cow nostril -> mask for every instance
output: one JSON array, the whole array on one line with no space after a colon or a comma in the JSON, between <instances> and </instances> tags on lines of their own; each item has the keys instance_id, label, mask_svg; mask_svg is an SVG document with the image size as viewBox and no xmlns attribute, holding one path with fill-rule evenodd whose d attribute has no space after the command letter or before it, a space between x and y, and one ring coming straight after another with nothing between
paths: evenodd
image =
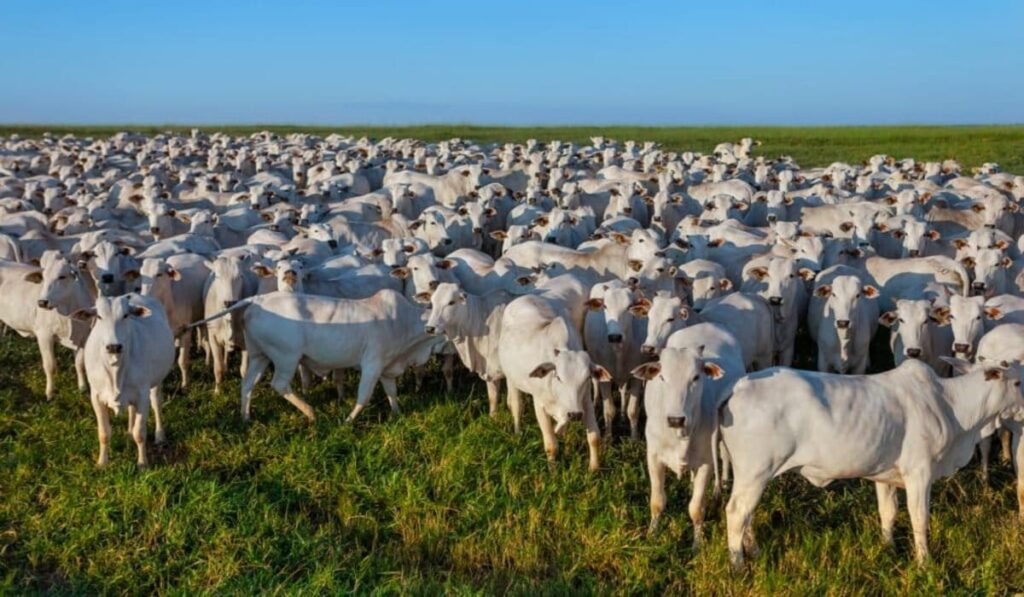
<instances>
[{"instance_id":1,"label":"cow nostril","mask_svg":"<svg viewBox=\"0 0 1024 597\"><path fill-rule=\"evenodd\" d=\"M920 357L921 353L921 349L917 348L908 348L905 352L908 357L912 358L916 358Z\"/></svg>"},{"instance_id":2,"label":"cow nostril","mask_svg":"<svg viewBox=\"0 0 1024 597\"><path fill-rule=\"evenodd\" d=\"M436 332L436 328L433 326L425 326L424 331L428 334L433 334Z\"/></svg>"},{"instance_id":3,"label":"cow nostril","mask_svg":"<svg viewBox=\"0 0 1024 597\"><path fill-rule=\"evenodd\" d=\"M442 241L442 244L447 245L453 244L452 243L452 239L448 238L447 238Z\"/></svg>"},{"instance_id":4,"label":"cow nostril","mask_svg":"<svg viewBox=\"0 0 1024 597\"><path fill-rule=\"evenodd\" d=\"M483 231L481 227L475 227L471 230L475 234L481 234Z\"/></svg>"},{"instance_id":5,"label":"cow nostril","mask_svg":"<svg viewBox=\"0 0 1024 597\"><path fill-rule=\"evenodd\" d=\"M778 306L783 304L783 297L774 296L773 297L769 297L769 303L774 306Z\"/></svg>"},{"instance_id":6,"label":"cow nostril","mask_svg":"<svg viewBox=\"0 0 1024 597\"><path fill-rule=\"evenodd\" d=\"M970 348L969 344L963 343L955 343L953 346L954 352L959 353L967 353Z\"/></svg>"},{"instance_id":7,"label":"cow nostril","mask_svg":"<svg viewBox=\"0 0 1024 597\"><path fill-rule=\"evenodd\" d=\"M567 417L569 421L577 422L582 421L583 417L583 411L572 412L568 413Z\"/></svg>"},{"instance_id":8,"label":"cow nostril","mask_svg":"<svg viewBox=\"0 0 1024 597\"><path fill-rule=\"evenodd\" d=\"M667 423L670 428L677 429L681 429L685 427L686 417L684 416L668 416L667 419Z\"/></svg>"},{"instance_id":9,"label":"cow nostril","mask_svg":"<svg viewBox=\"0 0 1024 597\"><path fill-rule=\"evenodd\" d=\"M609 343L621 343L623 339L623 338L622 334L610 334L609 333L608 338Z\"/></svg>"},{"instance_id":10,"label":"cow nostril","mask_svg":"<svg viewBox=\"0 0 1024 597\"><path fill-rule=\"evenodd\" d=\"M774 215L769 215L767 218L768 222L773 223L775 223L778 219L778 217Z\"/></svg>"},{"instance_id":11,"label":"cow nostril","mask_svg":"<svg viewBox=\"0 0 1024 597\"><path fill-rule=\"evenodd\" d=\"M150 227L150 232L153 234L159 234L161 228L153 226L155 227Z\"/></svg>"},{"instance_id":12,"label":"cow nostril","mask_svg":"<svg viewBox=\"0 0 1024 597\"><path fill-rule=\"evenodd\" d=\"M660 216L655 216L651 219L655 222L662 222L662 217Z\"/></svg>"},{"instance_id":13,"label":"cow nostril","mask_svg":"<svg viewBox=\"0 0 1024 597\"><path fill-rule=\"evenodd\" d=\"M113 283L114 282L114 278L113 274L102 274L101 277L101 282L107 284Z\"/></svg>"},{"instance_id":14,"label":"cow nostril","mask_svg":"<svg viewBox=\"0 0 1024 597\"><path fill-rule=\"evenodd\" d=\"M909 252L909 256L912 257L919 257L920 255L920 251L915 249L916 250L910 250Z\"/></svg>"},{"instance_id":15,"label":"cow nostril","mask_svg":"<svg viewBox=\"0 0 1024 597\"><path fill-rule=\"evenodd\" d=\"M848 329L850 325L850 321L848 320L840 320L836 321L836 327L839 329Z\"/></svg>"},{"instance_id":16,"label":"cow nostril","mask_svg":"<svg viewBox=\"0 0 1024 597\"><path fill-rule=\"evenodd\" d=\"M651 355L655 354L655 347L651 345L643 345L641 348L641 353L647 355Z\"/></svg>"},{"instance_id":17,"label":"cow nostril","mask_svg":"<svg viewBox=\"0 0 1024 597\"><path fill-rule=\"evenodd\" d=\"M123 351L123 344L107 344L106 347L106 351L110 354L121 354Z\"/></svg>"},{"instance_id":18,"label":"cow nostril","mask_svg":"<svg viewBox=\"0 0 1024 597\"><path fill-rule=\"evenodd\" d=\"M37 305L39 308L48 309L49 304L47 300L43 299L37 301Z\"/></svg>"}]
</instances>

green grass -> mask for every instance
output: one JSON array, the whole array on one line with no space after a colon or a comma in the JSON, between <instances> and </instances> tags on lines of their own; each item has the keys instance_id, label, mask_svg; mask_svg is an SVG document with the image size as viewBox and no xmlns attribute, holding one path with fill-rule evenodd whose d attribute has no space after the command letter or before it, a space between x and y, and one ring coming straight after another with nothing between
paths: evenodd
<instances>
[{"instance_id":1,"label":"green grass","mask_svg":"<svg viewBox=\"0 0 1024 597\"><path fill-rule=\"evenodd\" d=\"M319 418L312 426L263 383L254 399L252 424L240 423L237 378L216 397L207 367L194 363L195 386L187 396L172 390L178 375L168 378L166 414L169 442L149 449L153 467L140 473L134 466L135 448L118 419L109 468L96 470L96 426L87 398L76 393L69 353L62 351L59 396L47 403L35 343L7 336L0 340L0 593L246 593L276 590L291 592L628 593L1004 593L1024 590L1024 527L1017 520L1012 467L998 462L986 487L974 465L934 487L930 562L924 569L914 565L908 516L900 511L894 548L880 544L873 486L861 481L842 482L822 491L791 475L772 483L756 513L755 524L762 551L744 575L729 573L721 501L710 505L705 549L695 554L686 510L690 481L672 481L661 533L646 537L648 490L642 444L620 439L604 453L601 472L587 473L585 437L578 425L568 431L557 466L549 470L529 407L522 436L514 436L506 410L493 420L486 416L484 387L466 375L460 376L454 396L441 391L436 371L419 393L407 382L400 387L404 414L393 418L380 394L355 426L343 424L353 398L339 402L327 385L317 386L310 398ZM659 140L672 148L710 149L716 141L750 134L765 140L764 154L789 153L808 165L863 159L877 151L933 159L954 156L970 165L995 159L1010 170L1024 171L1024 127L774 129L734 128L696 129L599 129L612 137ZM585 140L595 129L498 129L474 127L418 127L402 129L345 129L361 134L520 140L528 137ZM0 128L0 133L38 134L43 128ZM115 129L73 128L81 134L104 135ZM265 127L226 128L241 133ZM73 129L44 127L59 134Z\"/></svg>"},{"instance_id":2,"label":"green grass","mask_svg":"<svg viewBox=\"0 0 1024 597\"><path fill-rule=\"evenodd\" d=\"M353 399L339 402L325 383L310 394L319 419L312 425L264 385L256 394L251 425L239 421L236 379L220 397L212 394L208 370L197 362L195 388L186 396L172 390L176 375L169 377L166 416L170 439L164 447L150 447L151 469L136 471L134 445L124 433L124 419L115 420L111 465L103 471L93 467L97 449L95 421L86 397L76 393L68 351L63 351L59 397L46 403L35 343L7 336L0 348L0 592L112 593L301 591L306 592L501 592L530 593L713 592L877 593L1002 592L1024 589L1024 534L1017 519L1011 466L999 463L987 488L973 467L935 486L933 504L932 564L920 569L913 564L909 522L905 511L898 517L896 546L880 544L873 487L864 481L842 482L822 491L791 475L772 483L755 516L762 552L745 575L729 574L721 501L711 506L704 551L691 550L692 530L685 511L690 481L671 481L668 507L660 535L646 537L648 492L642 444L620 439L604 455L600 473L586 471L586 439L578 425L568 431L557 466L549 470L529 407L523 436L513 436L508 413L489 419L482 384L463 375L451 397L439 390L436 371L419 394L407 383L400 388L404 414L393 418L380 394L355 426L342 423Z\"/></svg>"},{"instance_id":3,"label":"green grass","mask_svg":"<svg viewBox=\"0 0 1024 597\"><path fill-rule=\"evenodd\" d=\"M277 126L265 125L237 126L207 125L200 127L208 131L218 130L239 135L264 130L272 130L280 133L307 132L324 135L336 132L380 138L387 136L410 137L436 141L456 136L481 142L508 141L520 142L533 137L542 141L557 139L582 143L599 134L620 140L655 141L674 151L689 150L710 151L717 143L751 136L764 142L757 152L765 156L791 155L803 166L823 166L835 161L859 162L876 153L887 153L901 158L911 156L923 160L959 159L967 168L989 161L997 161L1007 171L1024 172L1024 126L882 126L860 127L773 127L751 126L706 127L505 127L454 125L391 127L348 126L344 127ZM27 126L0 125L0 135L19 134L24 137L37 136L47 131L57 134L70 133L87 136L107 136L121 129L152 133L168 130L187 132L190 126Z\"/></svg>"}]
</instances>

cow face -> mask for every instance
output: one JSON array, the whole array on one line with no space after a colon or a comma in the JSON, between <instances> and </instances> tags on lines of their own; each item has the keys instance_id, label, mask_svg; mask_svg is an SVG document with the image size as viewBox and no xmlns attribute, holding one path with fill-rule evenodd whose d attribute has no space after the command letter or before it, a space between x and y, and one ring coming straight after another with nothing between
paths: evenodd
<instances>
[{"instance_id":1,"label":"cow face","mask_svg":"<svg viewBox=\"0 0 1024 597\"><path fill-rule=\"evenodd\" d=\"M984 308L985 298L981 296L965 297L954 295L949 298L950 303L949 307L940 306L933 309L932 316L939 326L951 325L954 339L952 349L955 356L962 359L972 359L978 342L985 331L985 317Z\"/></svg>"},{"instance_id":2,"label":"cow face","mask_svg":"<svg viewBox=\"0 0 1024 597\"><path fill-rule=\"evenodd\" d=\"M637 317L647 317L648 321L645 341L641 348L641 352L646 355L656 355L663 349L668 338L672 333L684 327L689 316L689 310L683 306L681 299L670 295L659 294L647 305L640 304L630 308L631 312Z\"/></svg>"},{"instance_id":3,"label":"cow face","mask_svg":"<svg viewBox=\"0 0 1024 597\"><path fill-rule=\"evenodd\" d=\"M463 307L467 301L467 295L455 283L440 283L430 296L430 314L425 329L428 334L447 335L452 324L460 318Z\"/></svg>"},{"instance_id":4,"label":"cow face","mask_svg":"<svg viewBox=\"0 0 1024 597\"><path fill-rule=\"evenodd\" d=\"M631 375L649 383L645 396L645 410L649 419L657 419L657 427L666 427L674 432L682 439L687 439L691 431L701 424L701 404L705 386L709 380L722 379L724 370L716 364L704 361L702 357L703 347L687 348L665 348L661 353L658 360L646 363L635 368Z\"/></svg>"},{"instance_id":5,"label":"cow face","mask_svg":"<svg viewBox=\"0 0 1024 597\"><path fill-rule=\"evenodd\" d=\"M897 360L904 358L923 358L929 355L931 342L931 331L930 327L932 304L927 300L911 300L901 299L896 302L896 309L883 314L879 320L881 324L893 329L892 343L894 347L897 337L903 344L903 355L897 355Z\"/></svg>"},{"instance_id":6,"label":"cow face","mask_svg":"<svg viewBox=\"0 0 1024 597\"><path fill-rule=\"evenodd\" d=\"M604 382L611 381L611 375L602 367L593 363L586 351L556 350L553 359L537 366L531 373L530 377L542 380L545 386L545 391L539 395L534 394L534 400L540 400L544 411L555 420L555 434L561 434L570 421L582 421L586 415L593 416L591 390L593 380Z\"/></svg>"}]
</instances>

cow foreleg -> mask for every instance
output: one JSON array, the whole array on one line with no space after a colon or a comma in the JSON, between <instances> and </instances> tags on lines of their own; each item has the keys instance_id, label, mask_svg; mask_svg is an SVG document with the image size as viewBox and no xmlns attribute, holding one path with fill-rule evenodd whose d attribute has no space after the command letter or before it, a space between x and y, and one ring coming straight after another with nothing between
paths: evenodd
<instances>
[{"instance_id":1,"label":"cow foreleg","mask_svg":"<svg viewBox=\"0 0 1024 597\"><path fill-rule=\"evenodd\" d=\"M610 382L599 382L595 381L602 399L603 415L605 426L604 434L610 438L613 434L614 423L617 413L617 408Z\"/></svg>"},{"instance_id":2,"label":"cow foreleg","mask_svg":"<svg viewBox=\"0 0 1024 597\"><path fill-rule=\"evenodd\" d=\"M694 527L693 549L698 550L701 546L703 542L704 507L704 501L706 493L706 489L712 473L712 466L708 464L702 464L696 471L693 478L691 498L688 505L688 512Z\"/></svg>"},{"instance_id":3,"label":"cow foreleg","mask_svg":"<svg viewBox=\"0 0 1024 597\"><path fill-rule=\"evenodd\" d=\"M94 393L91 397L92 406L97 420L99 448L99 455L96 463L98 467L102 467L106 466L109 460L109 448L111 429L109 414L107 407L99 402L98 396Z\"/></svg>"},{"instance_id":4,"label":"cow foreleg","mask_svg":"<svg viewBox=\"0 0 1024 597\"><path fill-rule=\"evenodd\" d=\"M365 407L371 397L381 373L380 367L367 366L363 366L361 372L359 384L357 392L357 401L346 421L352 422L360 413Z\"/></svg>"},{"instance_id":5,"label":"cow foreleg","mask_svg":"<svg viewBox=\"0 0 1024 597\"><path fill-rule=\"evenodd\" d=\"M631 439L635 440L639 440L640 436L640 430L639 426L640 420L641 389L639 380L631 380L626 387L626 392L628 395L627 416L630 424Z\"/></svg>"},{"instance_id":6,"label":"cow foreleg","mask_svg":"<svg viewBox=\"0 0 1024 597\"><path fill-rule=\"evenodd\" d=\"M256 384L269 364L269 360L267 356L261 353L254 352L250 357L250 364L246 375L242 382L241 389L241 415L244 422L250 421L250 412L252 393Z\"/></svg>"},{"instance_id":7,"label":"cow foreleg","mask_svg":"<svg viewBox=\"0 0 1024 597\"><path fill-rule=\"evenodd\" d=\"M915 558L918 564L923 564L929 558L928 543L928 533L930 506L930 489L931 483L925 475L918 475L919 478L906 479L907 507L910 515L914 538L915 550Z\"/></svg>"},{"instance_id":8,"label":"cow foreleg","mask_svg":"<svg viewBox=\"0 0 1024 597\"><path fill-rule=\"evenodd\" d=\"M988 471L992 440L992 436L990 435L981 439L978 444L978 448L980 456L981 474L983 482L988 483L989 476Z\"/></svg>"},{"instance_id":9,"label":"cow foreleg","mask_svg":"<svg viewBox=\"0 0 1024 597\"><path fill-rule=\"evenodd\" d=\"M737 476L731 495L726 507L728 546L730 554L730 561L734 570L741 568L744 561L744 548L752 555L756 548L756 543L753 539L753 533L751 528L752 514L760 498L767 483L769 474L767 470L763 475L751 478Z\"/></svg>"},{"instance_id":10,"label":"cow foreleg","mask_svg":"<svg viewBox=\"0 0 1024 597\"><path fill-rule=\"evenodd\" d=\"M665 468L653 452L649 450L647 457L647 465L650 482L651 493L650 494L650 509L651 517L648 530L648 535L653 535L657 530L661 516L666 504L665 481Z\"/></svg>"},{"instance_id":11,"label":"cow foreleg","mask_svg":"<svg viewBox=\"0 0 1024 597\"><path fill-rule=\"evenodd\" d=\"M190 380L189 373L190 352L192 344L192 334L185 334L179 337L179 345L178 364L181 377L181 382L180 387L183 392L187 392ZM162 440L157 439L158 443Z\"/></svg>"},{"instance_id":12,"label":"cow foreleg","mask_svg":"<svg viewBox=\"0 0 1024 597\"><path fill-rule=\"evenodd\" d=\"M542 435L544 448L550 467L554 467L558 449L558 442L551 419L544 410L540 400L535 396L532 402L535 409L535 413Z\"/></svg>"},{"instance_id":13,"label":"cow foreleg","mask_svg":"<svg viewBox=\"0 0 1024 597\"><path fill-rule=\"evenodd\" d=\"M153 412L155 423L155 435L154 439L156 445L164 443L166 436L165 430L162 423L162 390L159 384L151 388L149 395L149 402Z\"/></svg>"},{"instance_id":14,"label":"cow foreleg","mask_svg":"<svg viewBox=\"0 0 1024 597\"><path fill-rule=\"evenodd\" d=\"M88 387L84 364L85 358L84 348L78 348L75 352L75 366L78 390L82 393L88 392Z\"/></svg>"},{"instance_id":15,"label":"cow foreleg","mask_svg":"<svg viewBox=\"0 0 1024 597\"><path fill-rule=\"evenodd\" d=\"M517 435L521 433L522 400L520 390L507 381L506 383L507 389L507 403L513 418L514 432Z\"/></svg>"},{"instance_id":16,"label":"cow foreleg","mask_svg":"<svg viewBox=\"0 0 1024 597\"><path fill-rule=\"evenodd\" d=\"M396 379L392 377L382 377L380 382L383 387L393 414L397 415L400 414L400 410L399 406Z\"/></svg>"},{"instance_id":17,"label":"cow foreleg","mask_svg":"<svg viewBox=\"0 0 1024 597\"><path fill-rule=\"evenodd\" d=\"M446 389L449 394L453 393L454 379L454 372L455 366L454 364L455 354L444 354L442 360L442 373L445 380Z\"/></svg>"},{"instance_id":18,"label":"cow foreleg","mask_svg":"<svg viewBox=\"0 0 1024 597\"><path fill-rule=\"evenodd\" d=\"M41 356L45 379L45 396L47 400L51 400L54 396L54 383L57 367L54 351L54 337L46 332L42 332L37 335L37 342Z\"/></svg>"},{"instance_id":19,"label":"cow foreleg","mask_svg":"<svg viewBox=\"0 0 1024 597\"><path fill-rule=\"evenodd\" d=\"M487 380L486 383L489 407L489 416L493 418L497 415L497 411L500 389L499 382L495 380Z\"/></svg>"},{"instance_id":20,"label":"cow foreleg","mask_svg":"<svg viewBox=\"0 0 1024 597\"><path fill-rule=\"evenodd\" d=\"M589 456L589 470L592 472L599 470L600 464L601 433L597 421L594 403L592 400L584 400L584 419L587 429L587 437Z\"/></svg>"},{"instance_id":21,"label":"cow foreleg","mask_svg":"<svg viewBox=\"0 0 1024 597\"><path fill-rule=\"evenodd\" d=\"M898 509L897 492L896 486L889 484L876 481L875 486L879 512L883 542L888 545L892 543L893 539L893 528Z\"/></svg>"},{"instance_id":22,"label":"cow foreleg","mask_svg":"<svg viewBox=\"0 0 1024 597\"><path fill-rule=\"evenodd\" d=\"M140 468L146 468L148 464L146 449L147 425L149 406L149 396L143 394L137 397L138 407L130 418L132 425L132 435L137 447L137 466Z\"/></svg>"}]
</instances>

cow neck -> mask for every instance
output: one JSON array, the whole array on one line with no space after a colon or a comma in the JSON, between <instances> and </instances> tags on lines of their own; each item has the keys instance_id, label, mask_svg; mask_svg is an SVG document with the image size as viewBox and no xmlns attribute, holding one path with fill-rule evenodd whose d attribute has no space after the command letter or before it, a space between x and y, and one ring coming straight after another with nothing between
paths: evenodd
<instances>
[{"instance_id":1,"label":"cow neck","mask_svg":"<svg viewBox=\"0 0 1024 597\"><path fill-rule=\"evenodd\" d=\"M959 427L964 430L976 430L988 423L1007 408L1013 405L1013 400L1009 397L999 399L995 397L992 389L978 390L986 387L989 383L984 378L984 370L978 370L964 375L951 378L938 379L943 388L946 401L952 409Z\"/></svg>"}]
</instances>

